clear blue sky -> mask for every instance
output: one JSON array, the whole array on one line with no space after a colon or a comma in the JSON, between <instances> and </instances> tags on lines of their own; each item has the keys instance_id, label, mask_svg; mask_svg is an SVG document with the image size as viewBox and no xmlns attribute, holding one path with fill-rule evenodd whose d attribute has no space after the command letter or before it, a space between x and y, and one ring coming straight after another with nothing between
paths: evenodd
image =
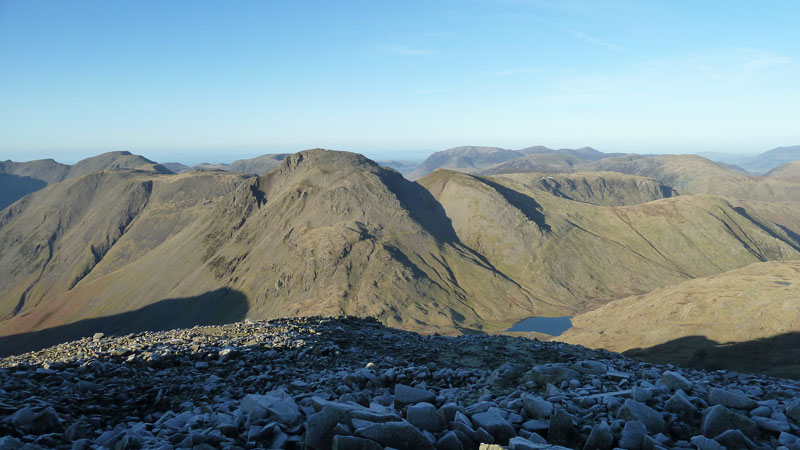
<instances>
[{"instance_id":1,"label":"clear blue sky","mask_svg":"<svg viewBox=\"0 0 800 450\"><path fill-rule=\"evenodd\" d=\"M487 145L514 148L540 144L555 147L591 146L606 151L657 152L758 152L782 145L800 144L800 1L605 1L601 0L359 1L78 1L0 0L0 159L26 160L51 156L66 163L107 150L129 150L159 161L224 161L271 152L288 152L313 147L353 150L377 158L418 156L457 145Z\"/></svg>"}]
</instances>

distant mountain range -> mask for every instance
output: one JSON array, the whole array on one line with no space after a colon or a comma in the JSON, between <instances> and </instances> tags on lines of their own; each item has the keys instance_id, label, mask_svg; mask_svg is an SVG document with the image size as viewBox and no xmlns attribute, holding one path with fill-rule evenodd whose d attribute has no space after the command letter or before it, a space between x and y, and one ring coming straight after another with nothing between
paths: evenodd
<instances>
[{"instance_id":1,"label":"distant mountain range","mask_svg":"<svg viewBox=\"0 0 800 450\"><path fill-rule=\"evenodd\" d=\"M765 174L765 177L788 180L791 181L800 181L800 161L791 161L782 165L771 170Z\"/></svg>"},{"instance_id":2,"label":"distant mountain range","mask_svg":"<svg viewBox=\"0 0 800 450\"><path fill-rule=\"evenodd\" d=\"M559 172L568 171L575 164L583 162L595 161L606 157L619 156L623 154L606 154L589 147L577 149L567 149L555 150L541 146L528 147L518 150L511 150L494 147L456 147L433 154L407 175L411 180L418 179L437 169L447 169L470 173L492 174L496 173L531 172Z\"/></svg>"},{"instance_id":3,"label":"distant mountain range","mask_svg":"<svg viewBox=\"0 0 800 450\"><path fill-rule=\"evenodd\" d=\"M50 160L2 164L7 198L14 201L0 212L0 336L14 335L14 348L0 349L4 354L92 334L93 319L137 311L162 302L183 298L176 326L207 316L264 318L314 314L375 316L388 325L415 330L443 332L501 332L519 320L536 315L574 315L576 328L564 335L571 342L627 350L648 346L645 357L662 358L658 345L686 336L692 312L716 307L700 280L729 280L730 292L747 290L745 280L765 277L759 266L787 272L786 283L793 283L790 261L800 260L800 186L797 163L788 163L764 176L752 176L695 155L612 155L589 148L555 150L539 147L511 151L490 147L462 147L437 154L415 169L417 175L430 171L413 183L394 170L353 153L315 149L289 155L268 155L217 167L186 168L172 164L162 165L125 152L108 153L68 166ZM744 327L742 333L726 335L722 330L740 319L719 313L720 321L702 320L708 335L739 340L760 339L764 332ZM768 316L774 330L792 330L793 314ZM777 299L766 290L747 308L771 307ZM34 330L69 330L44 343ZM642 323L652 334L627 334L632 323ZM224 305L234 298L245 307L229 314ZM439 168L437 164L456 166L457 170ZM204 311L192 309L196 298Z\"/></svg>"},{"instance_id":4,"label":"distant mountain range","mask_svg":"<svg viewBox=\"0 0 800 450\"><path fill-rule=\"evenodd\" d=\"M761 175L779 166L791 161L800 160L800 145L795 146L779 147L754 156L748 155L720 153L713 152L699 153L699 155L715 161L732 165L743 169L756 175Z\"/></svg>"},{"instance_id":5,"label":"distant mountain range","mask_svg":"<svg viewBox=\"0 0 800 450\"><path fill-rule=\"evenodd\" d=\"M252 158L237 160L229 164L215 163L204 163L193 166L187 166L180 163L166 163L165 166L170 168L176 173L192 170L216 170L261 175L265 174L277 166L283 159L290 154L267 154Z\"/></svg>"}]
</instances>

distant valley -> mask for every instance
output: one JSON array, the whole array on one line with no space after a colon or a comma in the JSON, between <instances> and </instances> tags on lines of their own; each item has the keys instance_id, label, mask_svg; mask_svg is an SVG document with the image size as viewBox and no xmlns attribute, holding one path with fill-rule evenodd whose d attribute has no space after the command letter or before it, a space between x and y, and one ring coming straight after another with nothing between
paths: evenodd
<instances>
[{"instance_id":1,"label":"distant valley","mask_svg":"<svg viewBox=\"0 0 800 450\"><path fill-rule=\"evenodd\" d=\"M0 163L3 208L0 212L0 268L7 276L0 280L0 353L9 354L101 332L109 334L147 329L147 319L121 321L122 316L170 302L170 316L159 319L160 327L288 316L350 314L376 317L389 326L426 332L455 333L502 332L518 321L531 316L573 316L574 327L562 337L568 342L620 351L639 349L642 357L699 364L658 346L698 333L716 342L748 342L800 330L788 303L800 254L800 163L784 161L758 177L695 155L610 155L590 148L554 150L539 146L515 151L491 147L460 147L436 153L419 165L395 162L377 163L358 154L317 149L291 154L273 154L227 164L205 164L193 167L172 163L160 164L126 152L107 153L69 166L51 160ZM723 331L766 308L771 329L739 326L734 334ZM744 308L730 307L719 299L751 293Z\"/></svg>"}]
</instances>

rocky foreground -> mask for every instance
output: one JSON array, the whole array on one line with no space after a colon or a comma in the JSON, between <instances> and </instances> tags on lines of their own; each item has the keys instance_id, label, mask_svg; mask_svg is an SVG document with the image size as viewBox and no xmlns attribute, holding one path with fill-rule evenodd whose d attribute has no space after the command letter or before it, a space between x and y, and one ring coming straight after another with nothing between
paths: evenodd
<instances>
[{"instance_id":1,"label":"rocky foreground","mask_svg":"<svg viewBox=\"0 0 800 450\"><path fill-rule=\"evenodd\" d=\"M0 448L195 448L418 449L461 450L479 448L544 449L574 448L599 449L744 449L777 448L800 449L800 384L794 381L721 371L705 372L642 363L612 353L563 344L502 336L424 336L384 327L374 320L345 317L287 319L108 337L100 335L0 361Z\"/></svg>"}]
</instances>

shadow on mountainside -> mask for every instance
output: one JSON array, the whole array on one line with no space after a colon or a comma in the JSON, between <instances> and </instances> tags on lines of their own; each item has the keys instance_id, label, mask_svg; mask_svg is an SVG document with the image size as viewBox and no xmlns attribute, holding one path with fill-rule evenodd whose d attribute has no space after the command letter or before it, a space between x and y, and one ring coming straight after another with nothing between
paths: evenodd
<instances>
[{"instance_id":1,"label":"shadow on mountainside","mask_svg":"<svg viewBox=\"0 0 800 450\"><path fill-rule=\"evenodd\" d=\"M488 185L494 189L508 201L513 206L525 215L527 219L533 222L542 230L546 232L550 232L551 228L546 222L541 206L534 198L508 188L498 183L492 181L486 178L480 178L480 181Z\"/></svg>"},{"instance_id":2,"label":"shadow on mountainside","mask_svg":"<svg viewBox=\"0 0 800 450\"><path fill-rule=\"evenodd\" d=\"M645 349L637 348L622 352L626 356L658 364L673 364L695 369L714 370L723 369L746 373L763 374L787 378L800 379L800 332L792 332L771 337L744 342L720 343L701 336L690 336L677 339Z\"/></svg>"},{"instance_id":3,"label":"shadow on mountainside","mask_svg":"<svg viewBox=\"0 0 800 450\"><path fill-rule=\"evenodd\" d=\"M25 196L46 187L47 183L41 180L25 176L21 176L13 174L0 173L0 211Z\"/></svg>"},{"instance_id":4,"label":"shadow on mountainside","mask_svg":"<svg viewBox=\"0 0 800 450\"><path fill-rule=\"evenodd\" d=\"M399 172L386 170L378 172L382 182L396 195L402 206L414 220L439 241L445 243L460 242L450 219L446 214L444 208L428 190L419 184L405 179Z\"/></svg>"},{"instance_id":5,"label":"shadow on mountainside","mask_svg":"<svg viewBox=\"0 0 800 450\"><path fill-rule=\"evenodd\" d=\"M759 228L770 236L789 245L795 250L800 251L800 237L789 229L780 225L775 224L786 233L789 239L776 233L757 220L750 216L744 208L740 207L734 207L733 209L739 214L752 223L759 227Z\"/></svg>"},{"instance_id":6,"label":"shadow on mountainside","mask_svg":"<svg viewBox=\"0 0 800 450\"><path fill-rule=\"evenodd\" d=\"M249 308L246 296L238 290L223 288L193 297L163 300L136 310L105 317L86 319L73 323L37 331L0 337L0 357L38 350L61 343L92 336L94 333L101 332L107 335L121 335L146 331L160 331L178 328L188 328L198 325L220 325L243 320Z\"/></svg>"}]
</instances>

